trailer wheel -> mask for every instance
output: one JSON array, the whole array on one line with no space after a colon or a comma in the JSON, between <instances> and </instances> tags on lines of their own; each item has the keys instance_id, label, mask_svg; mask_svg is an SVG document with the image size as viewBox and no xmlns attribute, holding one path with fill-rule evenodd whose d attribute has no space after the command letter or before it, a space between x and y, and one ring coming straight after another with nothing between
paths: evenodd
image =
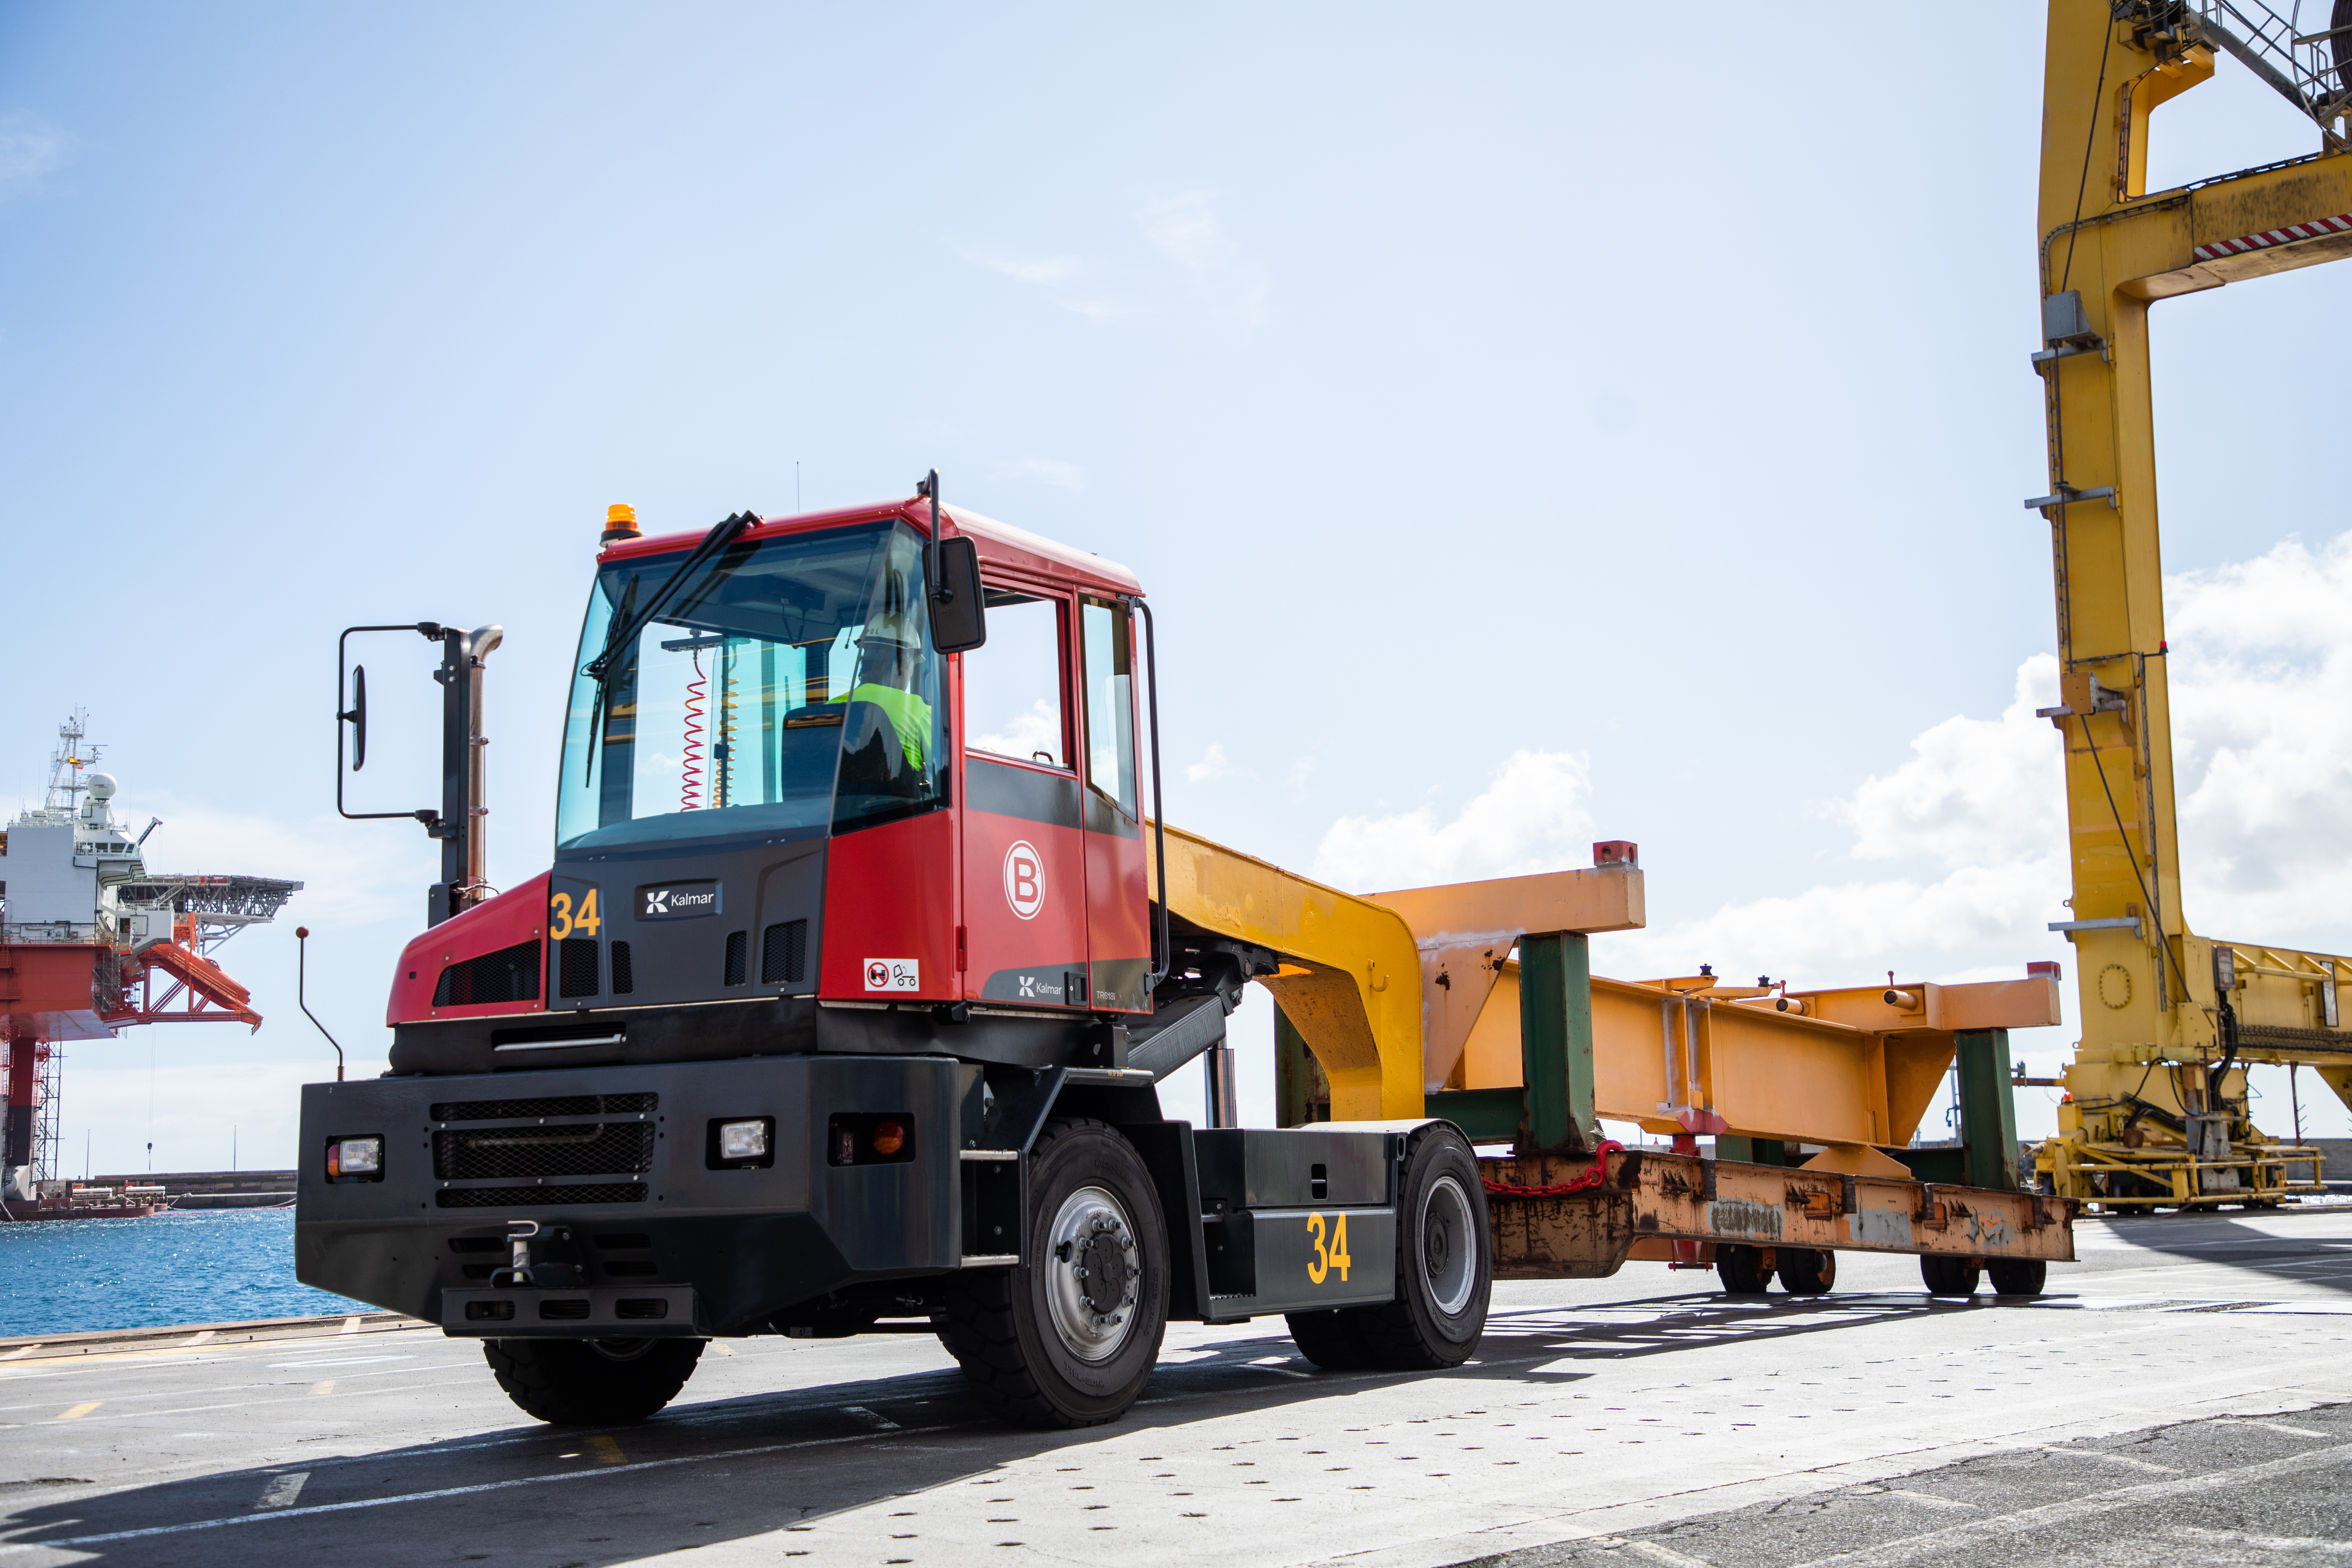
<instances>
[{"instance_id":1,"label":"trailer wheel","mask_svg":"<svg viewBox=\"0 0 2352 1568\"><path fill-rule=\"evenodd\" d=\"M1151 1374L1164 1332L1169 1289L1167 1231L1155 1187L1134 1148L1116 1130L1097 1121L1072 1120L1049 1122L1033 1149L1026 1247L1020 1265L965 1272L951 1279L939 1335L971 1383L1004 1414L1029 1425L1068 1427L1113 1421L1133 1405Z\"/></svg>"},{"instance_id":2,"label":"trailer wheel","mask_svg":"<svg viewBox=\"0 0 2352 1568\"><path fill-rule=\"evenodd\" d=\"M1776 1268L1782 1287L1789 1294L1805 1296L1826 1294L1834 1288L1836 1265L1834 1251L1783 1247L1776 1250Z\"/></svg>"},{"instance_id":3,"label":"trailer wheel","mask_svg":"<svg viewBox=\"0 0 2352 1568\"><path fill-rule=\"evenodd\" d=\"M1941 1297L1971 1297L1977 1289L1980 1275L1979 1268L1966 1258L1933 1254L1921 1254L1920 1260L1922 1276L1930 1295Z\"/></svg>"},{"instance_id":4,"label":"trailer wheel","mask_svg":"<svg viewBox=\"0 0 2352 1568\"><path fill-rule=\"evenodd\" d=\"M1754 1295L1766 1293L1772 1273L1764 1267L1759 1248L1741 1244L1719 1244L1716 1250L1716 1267L1725 1293L1734 1295Z\"/></svg>"},{"instance_id":5,"label":"trailer wheel","mask_svg":"<svg viewBox=\"0 0 2352 1568\"><path fill-rule=\"evenodd\" d=\"M559 1425L618 1425L640 1422L656 1414L678 1394L696 1369L705 1341L667 1338L629 1340L485 1339L483 1352L501 1387L517 1405L539 1420Z\"/></svg>"},{"instance_id":6,"label":"trailer wheel","mask_svg":"<svg viewBox=\"0 0 2352 1568\"><path fill-rule=\"evenodd\" d=\"M2042 1293L2046 1285L2047 1261L2040 1259L1993 1259L1987 1262L1986 1272L1994 1291L2002 1296L2035 1297Z\"/></svg>"},{"instance_id":7,"label":"trailer wheel","mask_svg":"<svg viewBox=\"0 0 2352 1568\"><path fill-rule=\"evenodd\" d=\"M1386 1304L1343 1310L1332 1315L1353 1318L1368 1355L1363 1364L1386 1370L1433 1370L1459 1365L1470 1356L1484 1332L1492 1285L1492 1247L1485 1194L1474 1152L1459 1131L1441 1123L1417 1131L1408 1148L1399 1184L1396 1297Z\"/></svg>"}]
</instances>

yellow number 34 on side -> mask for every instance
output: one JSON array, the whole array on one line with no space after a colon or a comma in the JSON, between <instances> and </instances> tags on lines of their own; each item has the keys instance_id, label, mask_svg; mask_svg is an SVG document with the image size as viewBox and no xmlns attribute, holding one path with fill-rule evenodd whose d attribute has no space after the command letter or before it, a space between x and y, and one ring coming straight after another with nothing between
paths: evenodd
<instances>
[{"instance_id":1,"label":"yellow number 34 on side","mask_svg":"<svg viewBox=\"0 0 2352 1568\"><path fill-rule=\"evenodd\" d=\"M591 888L582 896L575 913L572 896L566 892L557 892L551 898L549 935L551 940L562 941L576 932L594 936L601 927L597 889Z\"/></svg>"},{"instance_id":2,"label":"yellow number 34 on side","mask_svg":"<svg viewBox=\"0 0 2352 1568\"><path fill-rule=\"evenodd\" d=\"M1327 1227L1326 1215L1318 1213L1308 1215L1307 1223L1315 1256L1307 1267L1310 1282L1323 1284L1335 1268L1341 1280L1346 1282L1352 1261L1348 1250L1346 1214L1336 1215Z\"/></svg>"}]
</instances>

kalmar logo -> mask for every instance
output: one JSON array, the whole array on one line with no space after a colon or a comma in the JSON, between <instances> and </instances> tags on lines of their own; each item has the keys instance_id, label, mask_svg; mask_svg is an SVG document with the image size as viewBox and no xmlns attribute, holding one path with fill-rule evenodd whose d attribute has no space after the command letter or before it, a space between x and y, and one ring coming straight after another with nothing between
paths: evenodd
<instances>
[{"instance_id":1,"label":"kalmar logo","mask_svg":"<svg viewBox=\"0 0 2352 1568\"><path fill-rule=\"evenodd\" d=\"M1033 845L1024 840L1014 842L1008 850L1003 864L1003 886L1009 906L1016 916L1024 921L1034 919L1042 910L1044 900L1042 858Z\"/></svg>"}]
</instances>

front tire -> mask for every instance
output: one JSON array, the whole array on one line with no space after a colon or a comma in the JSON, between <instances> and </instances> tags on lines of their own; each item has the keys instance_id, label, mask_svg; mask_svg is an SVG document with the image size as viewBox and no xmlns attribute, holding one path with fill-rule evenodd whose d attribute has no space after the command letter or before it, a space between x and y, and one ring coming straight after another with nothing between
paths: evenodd
<instances>
[{"instance_id":1,"label":"front tire","mask_svg":"<svg viewBox=\"0 0 2352 1568\"><path fill-rule=\"evenodd\" d=\"M977 1389L1004 1415L1028 1425L1073 1428L1117 1419L1139 1398L1154 1367L1165 1329L1169 1287L1167 1231L1156 1190L1132 1144L1099 1121L1071 1120L1050 1122L1034 1145L1030 1178L1029 1242L1021 1263L1012 1268L966 1271L950 1283L939 1336Z\"/></svg>"},{"instance_id":2,"label":"front tire","mask_svg":"<svg viewBox=\"0 0 2352 1568\"><path fill-rule=\"evenodd\" d=\"M622 1341L552 1339L485 1339L483 1352L501 1387L517 1405L537 1419L557 1425L614 1426L641 1423L660 1410L681 1391L696 1367L705 1342L692 1339L646 1339Z\"/></svg>"}]
</instances>

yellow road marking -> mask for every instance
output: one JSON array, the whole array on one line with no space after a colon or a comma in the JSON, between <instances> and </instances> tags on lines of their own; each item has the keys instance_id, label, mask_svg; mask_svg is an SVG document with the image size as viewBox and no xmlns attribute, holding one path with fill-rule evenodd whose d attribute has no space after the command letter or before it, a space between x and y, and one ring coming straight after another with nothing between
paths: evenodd
<instances>
[{"instance_id":1,"label":"yellow road marking","mask_svg":"<svg viewBox=\"0 0 2352 1568\"><path fill-rule=\"evenodd\" d=\"M335 1386L335 1380L329 1380L313 1384L310 1393L314 1395L323 1396L331 1394Z\"/></svg>"},{"instance_id":2,"label":"yellow road marking","mask_svg":"<svg viewBox=\"0 0 2352 1568\"><path fill-rule=\"evenodd\" d=\"M610 1436L597 1435L588 1440L589 1446L602 1463L614 1464L625 1462L625 1456L616 1440Z\"/></svg>"},{"instance_id":3,"label":"yellow road marking","mask_svg":"<svg viewBox=\"0 0 2352 1568\"><path fill-rule=\"evenodd\" d=\"M61 1420L73 1420L86 1415L99 1407L101 1402L89 1402L75 1405L66 1410L58 1419Z\"/></svg>"}]
</instances>

